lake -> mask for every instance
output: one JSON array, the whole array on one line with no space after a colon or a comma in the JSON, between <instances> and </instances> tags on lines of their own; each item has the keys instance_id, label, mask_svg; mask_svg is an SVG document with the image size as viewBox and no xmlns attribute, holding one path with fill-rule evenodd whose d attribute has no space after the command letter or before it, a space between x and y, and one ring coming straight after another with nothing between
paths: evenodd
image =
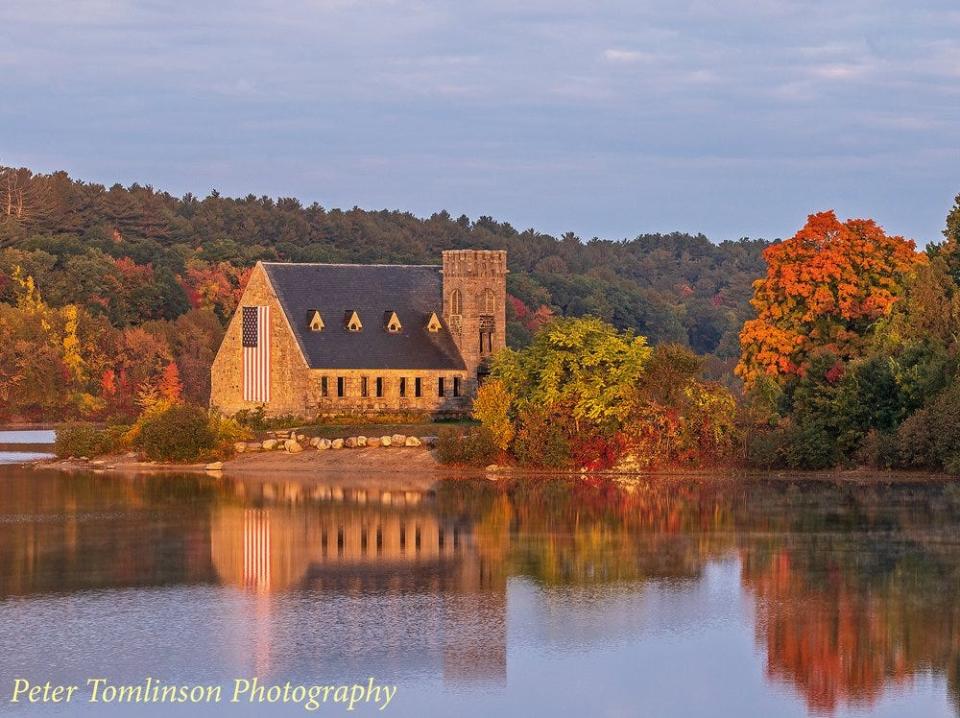
<instances>
[{"instance_id":1,"label":"lake","mask_svg":"<svg viewBox=\"0 0 960 718\"><path fill-rule=\"evenodd\" d=\"M861 485L785 480L664 480L620 486L570 480L430 482L393 477L388 485L362 476L301 483L278 477L248 480L191 476L116 477L5 467L0 471L0 697L9 698L15 678L81 685L94 676L122 685L223 685L224 702L201 704L4 704L9 715L305 715L302 704L228 702L234 679L256 677L265 685L383 684L398 687L384 714L400 716L955 716L960 700L960 488L953 484ZM344 704L325 704L319 714L346 713ZM363 702L352 714L377 715L374 705Z\"/></svg>"}]
</instances>

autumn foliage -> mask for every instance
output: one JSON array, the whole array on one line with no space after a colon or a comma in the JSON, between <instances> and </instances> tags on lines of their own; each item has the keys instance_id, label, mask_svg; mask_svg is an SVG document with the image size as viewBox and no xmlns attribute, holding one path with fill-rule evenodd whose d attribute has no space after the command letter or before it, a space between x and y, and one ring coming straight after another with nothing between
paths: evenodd
<instances>
[{"instance_id":1,"label":"autumn foliage","mask_svg":"<svg viewBox=\"0 0 960 718\"><path fill-rule=\"evenodd\" d=\"M740 335L741 359L735 371L749 384L764 375L782 379L804 374L812 351L818 349L830 351L842 361L861 356L869 330L877 320L889 314L917 266L924 262L924 256L916 252L914 243L899 236L889 236L873 220L852 219L841 223L832 210L811 215L805 226L790 239L766 249L764 255L768 265L767 276L755 282L752 303L758 317L746 322Z\"/></svg>"}]
</instances>

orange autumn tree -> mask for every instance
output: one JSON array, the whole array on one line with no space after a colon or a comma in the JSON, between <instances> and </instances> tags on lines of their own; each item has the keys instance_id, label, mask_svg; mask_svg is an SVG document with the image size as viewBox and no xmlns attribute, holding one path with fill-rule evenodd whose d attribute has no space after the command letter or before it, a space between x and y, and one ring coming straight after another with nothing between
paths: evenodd
<instances>
[{"instance_id":1,"label":"orange autumn tree","mask_svg":"<svg viewBox=\"0 0 960 718\"><path fill-rule=\"evenodd\" d=\"M832 210L808 216L807 224L790 239L765 249L764 256L768 266L767 277L755 282L752 303L758 318L746 321L740 335L741 359L735 371L749 386L765 375L782 382L792 376L802 376L813 350L828 350L844 361L861 355L865 338L877 320L889 314L916 266L926 260L925 256L916 252L914 242L899 236L889 236L873 220L851 219L841 223Z\"/></svg>"}]
</instances>

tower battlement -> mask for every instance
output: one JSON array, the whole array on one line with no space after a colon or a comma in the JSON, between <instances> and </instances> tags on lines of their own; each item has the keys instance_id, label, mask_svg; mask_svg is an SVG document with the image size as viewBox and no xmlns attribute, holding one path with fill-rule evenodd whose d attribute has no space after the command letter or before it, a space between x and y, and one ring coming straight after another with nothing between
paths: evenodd
<instances>
[{"instance_id":1,"label":"tower battlement","mask_svg":"<svg viewBox=\"0 0 960 718\"><path fill-rule=\"evenodd\" d=\"M444 277L496 277L505 275L507 271L506 258L506 250L448 250L442 252L442 263Z\"/></svg>"}]
</instances>

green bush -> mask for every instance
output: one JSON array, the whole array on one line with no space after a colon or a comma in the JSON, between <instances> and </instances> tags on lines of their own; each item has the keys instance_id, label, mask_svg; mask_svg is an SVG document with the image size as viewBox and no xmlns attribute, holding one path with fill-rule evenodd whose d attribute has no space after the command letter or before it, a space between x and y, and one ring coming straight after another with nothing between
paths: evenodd
<instances>
[{"instance_id":1,"label":"green bush","mask_svg":"<svg viewBox=\"0 0 960 718\"><path fill-rule=\"evenodd\" d=\"M205 410L199 407L185 404L176 404L158 412L149 414L141 418L136 444L150 460L184 462L195 461L207 457L216 446L217 438L211 428L209 416Z\"/></svg>"},{"instance_id":2,"label":"green bush","mask_svg":"<svg viewBox=\"0 0 960 718\"><path fill-rule=\"evenodd\" d=\"M478 466L486 466L496 461L499 453L497 445L492 433L483 426L468 430L447 428L440 430L436 447L436 456L440 463L457 465Z\"/></svg>"},{"instance_id":3,"label":"green bush","mask_svg":"<svg viewBox=\"0 0 960 718\"><path fill-rule=\"evenodd\" d=\"M897 430L895 442L897 453L897 465L902 468L919 469L939 469L941 461L937 451L935 438L936 432L929 409L920 409L903 421Z\"/></svg>"},{"instance_id":4,"label":"green bush","mask_svg":"<svg viewBox=\"0 0 960 718\"><path fill-rule=\"evenodd\" d=\"M86 423L67 423L56 430L55 446L54 451L59 458L78 457L84 456L90 457L119 452L121 448L121 438L128 427L118 426L112 426L105 429Z\"/></svg>"},{"instance_id":5,"label":"green bush","mask_svg":"<svg viewBox=\"0 0 960 718\"><path fill-rule=\"evenodd\" d=\"M858 464L875 469L889 469L898 464L899 456L897 437L891 433L870 429L864 437L855 453L855 458Z\"/></svg>"}]
</instances>

